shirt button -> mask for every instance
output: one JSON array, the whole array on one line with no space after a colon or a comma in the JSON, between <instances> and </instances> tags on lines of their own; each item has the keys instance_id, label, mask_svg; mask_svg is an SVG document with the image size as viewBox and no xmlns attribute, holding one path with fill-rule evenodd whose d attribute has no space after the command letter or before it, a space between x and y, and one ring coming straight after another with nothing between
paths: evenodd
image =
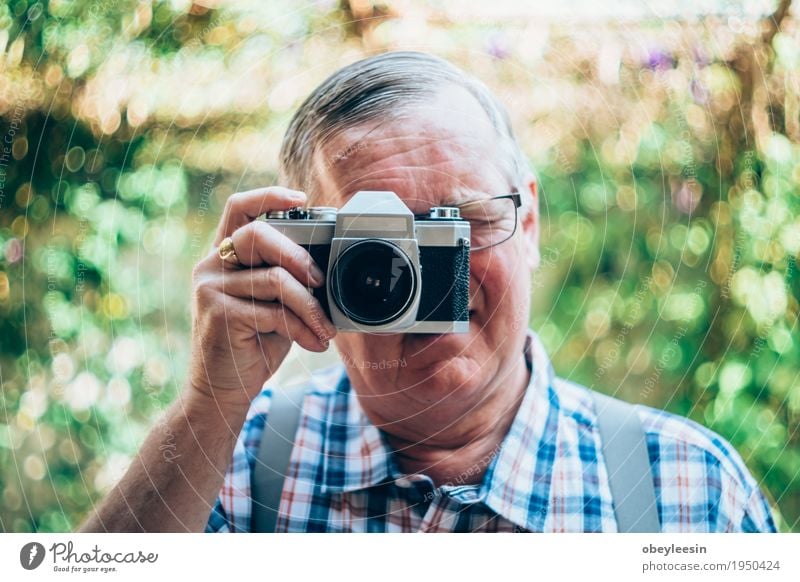
<instances>
[{"instance_id":1,"label":"shirt button","mask_svg":"<svg viewBox=\"0 0 800 582\"><path fill-rule=\"evenodd\" d=\"M404 488L408 488L412 486L412 485L411 481L407 478L405 477L401 477L395 480L395 484L399 487Z\"/></svg>"},{"instance_id":2,"label":"shirt button","mask_svg":"<svg viewBox=\"0 0 800 582\"><path fill-rule=\"evenodd\" d=\"M431 483L430 479L426 476L421 474L413 474L400 477L395 480L395 484L399 487L404 488L408 488L412 487L414 483L418 483L422 482Z\"/></svg>"}]
</instances>

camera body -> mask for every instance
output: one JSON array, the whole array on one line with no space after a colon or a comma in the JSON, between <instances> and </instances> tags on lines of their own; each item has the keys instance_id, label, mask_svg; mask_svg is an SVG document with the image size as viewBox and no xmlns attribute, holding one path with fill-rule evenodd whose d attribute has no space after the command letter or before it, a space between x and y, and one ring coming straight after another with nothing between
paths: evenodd
<instances>
[{"instance_id":1,"label":"camera body","mask_svg":"<svg viewBox=\"0 0 800 582\"><path fill-rule=\"evenodd\" d=\"M470 227L468 222L461 219L457 208L435 207L424 217L416 217L394 192L359 191L340 210L324 206L267 213L266 222L296 243L307 249L326 277L326 284L313 292L338 330L376 333L466 333L468 329Z\"/></svg>"}]
</instances>

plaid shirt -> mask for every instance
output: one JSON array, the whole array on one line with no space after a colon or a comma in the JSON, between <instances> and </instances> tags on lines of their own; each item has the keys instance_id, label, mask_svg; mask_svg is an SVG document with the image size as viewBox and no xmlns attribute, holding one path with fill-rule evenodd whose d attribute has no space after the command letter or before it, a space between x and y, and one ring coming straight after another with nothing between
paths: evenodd
<instances>
[{"instance_id":1,"label":"plaid shirt","mask_svg":"<svg viewBox=\"0 0 800 582\"><path fill-rule=\"evenodd\" d=\"M427 475L401 473L381 431L367 419L341 365L314 375L306 391L303 411L282 495L277 531L303 532L617 532L612 501L590 389L556 378L544 349L536 335L530 331L525 354L532 378L512 426L496 452L485 460L485 474L481 484L469 484L469 470L458 481L437 487ZM776 531L767 502L737 452L719 436L692 421L644 406L636 405L646 436L662 532L737 532ZM233 460L206 529L210 532L248 532L251 520L251 477L270 404L271 389L267 387L254 401L234 451Z\"/></svg>"}]
</instances>

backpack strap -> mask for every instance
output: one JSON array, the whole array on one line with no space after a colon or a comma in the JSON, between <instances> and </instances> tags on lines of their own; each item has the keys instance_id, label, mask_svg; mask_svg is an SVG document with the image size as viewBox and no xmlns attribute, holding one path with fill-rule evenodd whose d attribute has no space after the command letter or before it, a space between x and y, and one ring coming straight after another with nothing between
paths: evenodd
<instances>
[{"instance_id":1,"label":"backpack strap","mask_svg":"<svg viewBox=\"0 0 800 582\"><path fill-rule=\"evenodd\" d=\"M279 511L281 495L301 415L305 386L301 385L281 389L277 387L273 388L271 401L256 460L251 482L251 532L275 532Z\"/></svg>"},{"instance_id":2,"label":"backpack strap","mask_svg":"<svg viewBox=\"0 0 800 582\"><path fill-rule=\"evenodd\" d=\"M593 391L603 453L609 477L609 484L613 500L618 531L628 533L655 533L661 530L656 501L655 491L644 431L634 405Z\"/></svg>"}]
</instances>

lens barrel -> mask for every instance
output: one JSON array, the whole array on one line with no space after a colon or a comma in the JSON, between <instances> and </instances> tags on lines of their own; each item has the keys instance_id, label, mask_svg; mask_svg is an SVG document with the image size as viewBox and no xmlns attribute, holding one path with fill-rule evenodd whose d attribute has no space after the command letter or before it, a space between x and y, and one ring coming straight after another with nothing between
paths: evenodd
<instances>
[{"instance_id":1,"label":"lens barrel","mask_svg":"<svg viewBox=\"0 0 800 582\"><path fill-rule=\"evenodd\" d=\"M398 246L388 241L377 239L365 239L345 248L339 255L330 273L329 282L331 295L337 306L346 316L358 323L371 326L388 324L402 316L411 305L417 292L418 282L412 262L406 253Z\"/></svg>"}]
</instances>

